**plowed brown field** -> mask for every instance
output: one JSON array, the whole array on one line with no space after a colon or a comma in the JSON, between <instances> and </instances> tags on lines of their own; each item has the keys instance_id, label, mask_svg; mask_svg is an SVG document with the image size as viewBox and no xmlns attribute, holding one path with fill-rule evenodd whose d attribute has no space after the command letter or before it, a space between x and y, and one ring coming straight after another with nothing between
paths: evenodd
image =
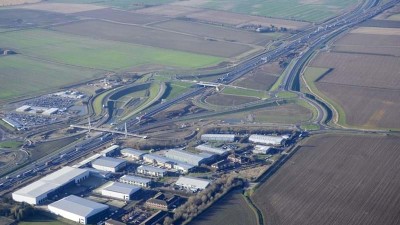
<instances>
[{"instance_id":1,"label":"plowed brown field","mask_svg":"<svg viewBox=\"0 0 400 225\"><path fill-rule=\"evenodd\" d=\"M259 187L252 197L259 208L263 212L266 224L271 225L296 225L300 224L315 225L395 225L400 224L400 138L392 136L372 136L324 135L310 138L290 160L285 163L283 167L266 182Z\"/></svg>"}]
</instances>

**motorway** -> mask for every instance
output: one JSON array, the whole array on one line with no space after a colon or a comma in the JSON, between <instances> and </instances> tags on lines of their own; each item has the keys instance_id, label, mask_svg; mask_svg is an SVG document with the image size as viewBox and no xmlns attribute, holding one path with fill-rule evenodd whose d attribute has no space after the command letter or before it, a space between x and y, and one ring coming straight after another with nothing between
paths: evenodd
<instances>
[{"instance_id":1,"label":"motorway","mask_svg":"<svg viewBox=\"0 0 400 225\"><path fill-rule=\"evenodd\" d=\"M323 129L327 128L324 120L326 119L326 109L316 102L307 98L296 90L292 91L294 82L311 53L339 34L342 33L355 25L364 21L397 4L400 0L394 0L376 7L380 0L367 0L351 11L332 19L297 34L275 49L261 54L239 64L231 69L221 77L216 80L215 83L227 84L231 83L242 76L256 68L268 62L276 60L293 52L298 51L308 45L308 50L300 56L293 68L283 79L278 91L291 91L297 94L301 98L305 99L318 109L318 117L316 121ZM96 136L88 138L80 142L78 146L72 146L62 149L55 154L49 155L8 175L7 179L3 177L0 181L0 191L9 189L20 183L29 180L38 172L44 171L50 167L59 164L72 161L87 154L92 150L112 140L109 134L101 134ZM205 91L208 87L197 87L192 90L166 102L159 104L148 109L142 114L142 118L150 117L164 110L177 103L194 96L200 94ZM119 129L124 129L124 122L128 122L128 132L135 133L134 125L140 123L140 118L135 118L123 122L115 127Z\"/></svg>"}]
</instances>

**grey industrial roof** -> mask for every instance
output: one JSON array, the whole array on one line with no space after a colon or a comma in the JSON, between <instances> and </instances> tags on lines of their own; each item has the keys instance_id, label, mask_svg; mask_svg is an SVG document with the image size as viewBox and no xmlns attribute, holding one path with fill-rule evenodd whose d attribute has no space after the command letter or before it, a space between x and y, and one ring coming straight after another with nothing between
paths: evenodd
<instances>
[{"instance_id":1,"label":"grey industrial roof","mask_svg":"<svg viewBox=\"0 0 400 225\"><path fill-rule=\"evenodd\" d=\"M145 158L152 160L156 160L157 162L164 163L171 161L172 160L165 157L155 154L146 154L142 157Z\"/></svg>"},{"instance_id":2,"label":"grey industrial roof","mask_svg":"<svg viewBox=\"0 0 400 225\"><path fill-rule=\"evenodd\" d=\"M104 166L105 167L110 167L114 168L118 166L122 163L126 162L125 160L121 159L114 158L108 157L102 157L92 162L92 165Z\"/></svg>"},{"instance_id":3,"label":"grey industrial roof","mask_svg":"<svg viewBox=\"0 0 400 225\"><path fill-rule=\"evenodd\" d=\"M59 170L44 177L39 180L32 183L14 192L14 194L29 197L35 198L48 193L66 184L75 179L75 177L79 176L85 173L88 173L88 170L84 169L75 168L67 166L62 168Z\"/></svg>"},{"instance_id":4,"label":"grey industrial roof","mask_svg":"<svg viewBox=\"0 0 400 225\"><path fill-rule=\"evenodd\" d=\"M210 181L203 179L192 177L182 177L184 176L180 177L179 178L176 182L176 185L181 186L191 187L201 189L205 189L210 183Z\"/></svg>"},{"instance_id":5,"label":"grey industrial roof","mask_svg":"<svg viewBox=\"0 0 400 225\"><path fill-rule=\"evenodd\" d=\"M109 147L102 151L101 150L101 154L106 154L115 150L119 148L121 146L117 145L113 145Z\"/></svg>"},{"instance_id":6,"label":"grey industrial roof","mask_svg":"<svg viewBox=\"0 0 400 225\"><path fill-rule=\"evenodd\" d=\"M210 146L206 144L203 144L196 146L196 150L197 149L201 151L205 151L214 153L219 154L223 154L229 151L229 149L218 148Z\"/></svg>"},{"instance_id":7,"label":"grey industrial roof","mask_svg":"<svg viewBox=\"0 0 400 225\"><path fill-rule=\"evenodd\" d=\"M166 157L174 159L178 159L176 158L180 159L178 160L187 161L183 159L187 159L189 164L191 164L190 162L196 161L196 163L197 163L205 159L207 159L213 156L212 154L205 153L203 152L199 154L196 154L192 153L182 150L177 149L173 149L171 150L170 150L165 153Z\"/></svg>"},{"instance_id":8,"label":"grey industrial roof","mask_svg":"<svg viewBox=\"0 0 400 225\"><path fill-rule=\"evenodd\" d=\"M167 171L161 168L151 166L143 165L142 165L140 166L136 169L141 169L153 172L156 172L163 173Z\"/></svg>"},{"instance_id":9,"label":"grey industrial roof","mask_svg":"<svg viewBox=\"0 0 400 225\"><path fill-rule=\"evenodd\" d=\"M151 179L141 177L137 176L127 175L125 175L121 177L120 180L125 180L134 182L143 183L147 183L151 182Z\"/></svg>"},{"instance_id":10,"label":"grey industrial roof","mask_svg":"<svg viewBox=\"0 0 400 225\"><path fill-rule=\"evenodd\" d=\"M108 206L103 204L102 204L82 198L78 197L74 195L71 195L53 203L48 206L49 208L52 207L60 209L71 213L77 215L87 218L100 212L108 208Z\"/></svg>"},{"instance_id":11,"label":"grey industrial roof","mask_svg":"<svg viewBox=\"0 0 400 225\"><path fill-rule=\"evenodd\" d=\"M111 185L103 189L104 190L120 193L129 195L134 193L140 190L141 188L137 186L132 185L118 182L113 182Z\"/></svg>"},{"instance_id":12,"label":"grey industrial roof","mask_svg":"<svg viewBox=\"0 0 400 225\"><path fill-rule=\"evenodd\" d=\"M125 153L137 156L141 156L145 154L146 154L146 152L130 148L125 148L121 150L121 153Z\"/></svg>"}]
</instances>

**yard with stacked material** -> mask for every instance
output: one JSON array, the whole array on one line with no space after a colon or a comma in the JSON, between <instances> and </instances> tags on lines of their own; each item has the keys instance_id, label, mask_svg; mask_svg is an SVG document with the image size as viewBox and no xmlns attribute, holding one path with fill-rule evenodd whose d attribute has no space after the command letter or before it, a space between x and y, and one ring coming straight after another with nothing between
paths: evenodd
<instances>
[{"instance_id":1,"label":"yard with stacked material","mask_svg":"<svg viewBox=\"0 0 400 225\"><path fill-rule=\"evenodd\" d=\"M313 92L326 99L333 104L339 113L339 123L343 125L353 126L372 129L377 128L396 129L400 129L400 121L397 119L400 115L400 103L398 100L400 96L400 42L398 41L400 37L400 28L369 27L361 27L352 31L337 41L333 45L333 52L323 52L317 55L317 57L311 61L309 69L305 73L306 80L313 76L316 69L332 69L326 73L322 73L310 82L315 81Z\"/></svg>"},{"instance_id":2,"label":"yard with stacked material","mask_svg":"<svg viewBox=\"0 0 400 225\"><path fill-rule=\"evenodd\" d=\"M257 218L255 213L249 206L240 191L232 191L225 196L214 204L208 209L193 220L189 225L206 225L210 224L217 225L227 225L225 224L234 225L257 225Z\"/></svg>"},{"instance_id":3,"label":"yard with stacked material","mask_svg":"<svg viewBox=\"0 0 400 225\"><path fill-rule=\"evenodd\" d=\"M321 225L346 224L395 225L400 223L400 136L364 136L338 135L322 135L311 137L271 178L260 186L251 197L264 215L265 223L271 225L287 225L296 224Z\"/></svg>"}]
</instances>

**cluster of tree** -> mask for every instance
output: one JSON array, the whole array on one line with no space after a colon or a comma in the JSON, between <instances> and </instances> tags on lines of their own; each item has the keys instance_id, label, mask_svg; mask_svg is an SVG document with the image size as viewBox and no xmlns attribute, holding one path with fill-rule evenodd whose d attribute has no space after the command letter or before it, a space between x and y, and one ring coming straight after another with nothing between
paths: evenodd
<instances>
[{"instance_id":1,"label":"cluster of tree","mask_svg":"<svg viewBox=\"0 0 400 225\"><path fill-rule=\"evenodd\" d=\"M203 211L228 192L233 188L243 185L243 179L238 178L236 174L231 174L229 175L225 175L220 178L212 183L209 187L193 196L189 197L188 201L184 204L175 210L173 218L167 216L164 220L164 225L170 225L177 221L189 221L198 215Z\"/></svg>"},{"instance_id":2,"label":"cluster of tree","mask_svg":"<svg viewBox=\"0 0 400 225\"><path fill-rule=\"evenodd\" d=\"M19 204L16 204L9 201L9 199L5 198L1 199L0 206L0 216L2 216L12 218L18 221L20 221L34 214L34 208L28 204L23 203Z\"/></svg>"}]
</instances>

